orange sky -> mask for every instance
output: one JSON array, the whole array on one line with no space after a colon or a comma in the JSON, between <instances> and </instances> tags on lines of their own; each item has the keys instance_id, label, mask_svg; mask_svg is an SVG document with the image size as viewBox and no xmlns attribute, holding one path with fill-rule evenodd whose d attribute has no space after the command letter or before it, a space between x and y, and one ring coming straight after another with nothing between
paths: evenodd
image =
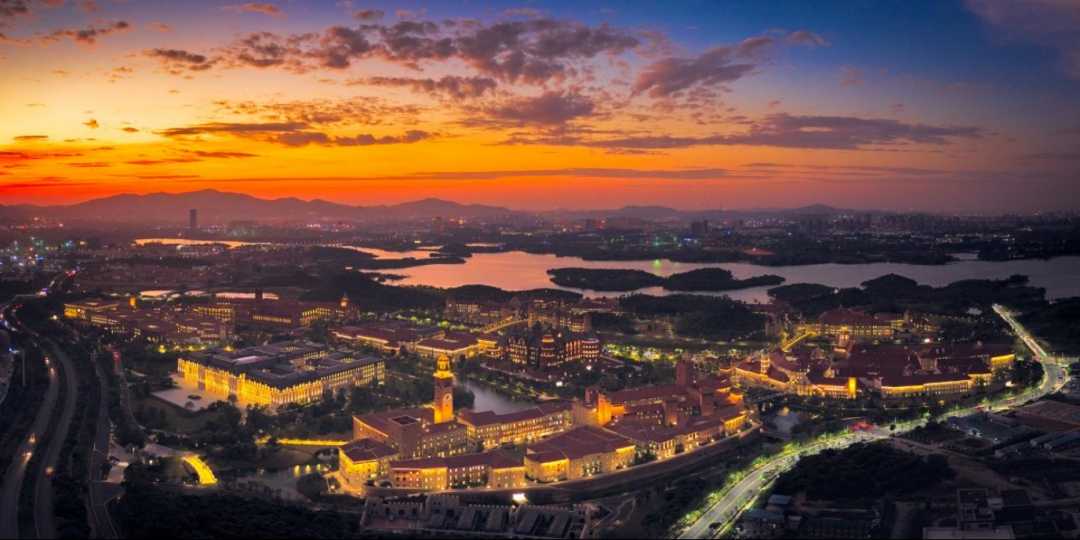
<instances>
[{"instance_id":1,"label":"orange sky","mask_svg":"<svg viewBox=\"0 0 1080 540\"><path fill-rule=\"evenodd\" d=\"M833 60L850 47L842 35L821 35L811 29L743 31L730 28L713 42L643 27L535 13L485 13L474 22L451 24L435 16L385 12L376 20L331 4L315 9L287 4L192 4L213 17L177 13L175 5L71 4L56 8L30 1L30 13L0 17L0 67L4 72L0 103L0 203L68 203L122 192L185 191L212 188L269 197L294 196L370 205L433 197L530 209L659 204L688 208L791 206L815 203L878 208L983 211L1051 209L1076 203L1076 161L1032 158L1047 142L1039 122L1003 114L997 90L881 69L873 83L867 68L854 73Z\"/></svg>"}]
</instances>

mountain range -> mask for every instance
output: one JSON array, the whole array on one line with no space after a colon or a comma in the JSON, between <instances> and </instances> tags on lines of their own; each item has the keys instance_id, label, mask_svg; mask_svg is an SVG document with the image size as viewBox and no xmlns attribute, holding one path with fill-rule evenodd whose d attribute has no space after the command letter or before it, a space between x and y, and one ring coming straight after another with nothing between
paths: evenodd
<instances>
[{"instance_id":1,"label":"mountain range","mask_svg":"<svg viewBox=\"0 0 1080 540\"><path fill-rule=\"evenodd\" d=\"M0 219L21 220L46 215L72 221L97 221L123 223L187 223L189 209L197 209L200 224L222 224L234 221L253 221L272 222L326 220L351 220L377 222L432 219L437 217L452 218L506 220L539 216L566 219L607 218L615 217L656 221L729 218L769 215L831 215L848 211L820 205L791 209L685 211L661 206L630 206L608 210L558 210L535 213L477 204L465 204L432 198L391 205L354 206L317 199L307 201L296 198L263 199L249 195L209 189L182 193L120 194L70 205L48 206L26 205L0 205Z\"/></svg>"}]
</instances>

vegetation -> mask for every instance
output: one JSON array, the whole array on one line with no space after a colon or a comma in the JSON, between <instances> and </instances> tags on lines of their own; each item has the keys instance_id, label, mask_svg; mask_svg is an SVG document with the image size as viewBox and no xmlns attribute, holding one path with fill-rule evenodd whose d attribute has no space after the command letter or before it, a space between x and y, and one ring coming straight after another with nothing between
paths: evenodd
<instances>
[{"instance_id":1,"label":"vegetation","mask_svg":"<svg viewBox=\"0 0 1080 540\"><path fill-rule=\"evenodd\" d=\"M764 317L753 312L743 304L724 296L719 297L696 295L677 294L666 296L632 295L621 298L620 303L622 308L637 315L646 317L669 316L675 318L675 329L678 334L688 337L721 340L739 339L762 329L764 324Z\"/></svg>"},{"instance_id":2,"label":"vegetation","mask_svg":"<svg viewBox=\"0 0 1080 540\"><path fill-rule=\"evenodd\" d=\"M784 278L774 275L765 275L744 279L735 279L730 271L720 268L707 268L674 274L666 278L641 270L623 269L557 268L548 270L552 282L565 287L603 291L631 291L648 287L661 286L665 289L676 291L724 291L758 286L777 285L783 282Z\"/></svg>"},{"instance_id":3,"label":"vegetation","mask_svg":"<svg viewBox=\"0 0 1080 540\"><path fill-rule=\"evenodd\" d=\"M861 287L838 289L818 284L794 284L773 288L768 291L770 296L789 304L807 316L816 316L825 311L840 307L861 307L871 311L894 312L912 311L935 314L968 316L974 310L985 313L990 311L992 304L999 303L1020 309L1045 305L1045 291L1041 288L1027 286L1027 276L1015 275L1002 280L983 279L961 280L942 287L923 286L906 277L890 274L862 283Z\"/></svg>"},{"instance_id":4,"label":"vegetation","mask_svg":"<svg viewBox=\"0 0 1080 540\"><path fill-rule=\"evenodd\" d=\"M273 538L296 537L319 538L352 538L360 535L359 516L330 510L317 511L256 498L221 494L205 495L183 495L139 479L143 466L135 464L129 470L129 480L125 483L126 493L117 506L115 516L126 538L171 537L181 530L185 536L193 538Z\"/></svg>"},{"instance_id":5,"label":"vegetation","mask_svg":"<svg viewBox=\"0 0 1080 540\"><path fill-rule=\"evenodd\" d=\"M921 456L895 449L885 444L867 444L863 443L850 446L841 450L827 449L818 454L804 457L789 471L783 474L776 480L774 492L788 494L805 493L809 500L847 500L874 499L889 495L903 495L935 486L940 482L951 478L955 475L942 455Z\"/></svg>"},{"instance_id":6,"label":"vegetation","mask_svg":"<svg viewBox=\"0 0 1080 540\"><path fill-rule=\"evenodd\" d=\"M1073 297L1060 300L1030 311L1020 317L1020 321L1033 333L1050 344L1053 349L1069 355L1080 354L1080 297Z\"/></svg>"}]
</instances>

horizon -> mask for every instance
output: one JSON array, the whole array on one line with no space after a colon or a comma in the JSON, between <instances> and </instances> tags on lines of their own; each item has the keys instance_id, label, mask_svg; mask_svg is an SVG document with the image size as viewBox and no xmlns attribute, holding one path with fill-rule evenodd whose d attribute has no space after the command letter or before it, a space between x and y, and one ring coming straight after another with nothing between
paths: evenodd
<instances>
[{"instance_id":1,"label":"horizon","mask_svg":"<svg viewBox=\"0 0 1080 540\"><path fill-rule=\"evenodd\" d=\"M12 82L0 90L0 195L7 204L66 204L127 192L221 189L268 198L322 198L353 205L394 204L426 197L534 211L653 204L683 209L800 207L820 203L843 208L987 214L1068 210L1080 205L1080 103L1075 98L1080 88L1080 5L1050 0L1025 0L1009 4L982 0L919 1L884 7L850 1L812 8L798 3L718 6L709 2L584 8L561 0L521 6L512 1L472 6L449 1L401 5L383 2L238 3L198 0L180 10L168 2L111 3L16 0L0 12L0 64Z\"/></svg>"}]
</instances>

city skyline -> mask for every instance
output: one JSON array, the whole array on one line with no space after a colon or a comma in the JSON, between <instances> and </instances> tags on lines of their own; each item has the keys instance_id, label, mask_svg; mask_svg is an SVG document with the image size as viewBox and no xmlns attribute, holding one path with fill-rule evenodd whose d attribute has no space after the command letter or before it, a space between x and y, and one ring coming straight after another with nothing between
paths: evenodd
<instances>
[{"instance_id":1,"label":"city skyline","mask_svg":"<svg viewBox=\"0 0 1080 540\"><path fill-rule=\"evenodd\" d=\"M819 203L843 208L975 213L1055 211L1076 208L1080 106L1077 102L1080 7L1056 0L915 2L903 6L699 3L670 6L499 3L477 6L449 2L400 6L376 2L256 3L202 2L187 4L8 0L0 4L0 63L14 83L0 87L0 109L9 121L0 127L0 190L5 204L68 204L121 193L186 192L210 188L268 198L324 199L351 205L393 204L430 197L528 210L616 208L627 205L660 205L689 210L799 207Z\"/></svg>"}]
</instances>

